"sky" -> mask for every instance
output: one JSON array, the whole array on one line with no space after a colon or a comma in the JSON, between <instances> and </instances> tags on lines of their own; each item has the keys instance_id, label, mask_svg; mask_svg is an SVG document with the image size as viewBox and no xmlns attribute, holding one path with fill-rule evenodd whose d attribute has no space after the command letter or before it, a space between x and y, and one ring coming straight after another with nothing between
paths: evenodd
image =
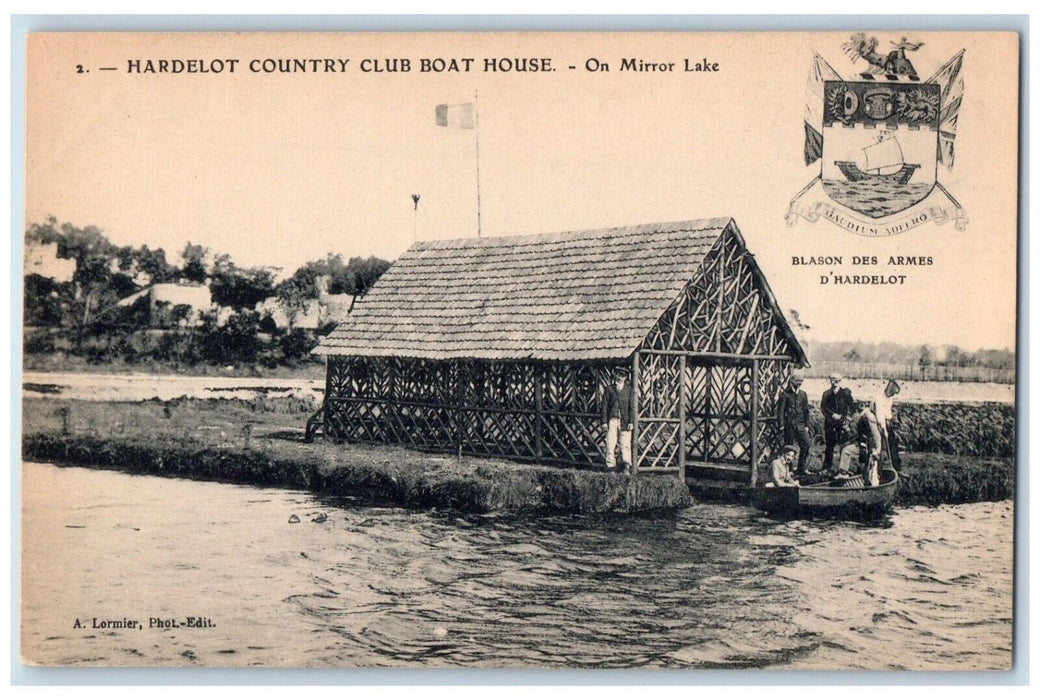
<instances>
[{"instance_id":1,"label":"sky","mask_svg":"<svg viewBox=\"0 0 1040 700\"><path fill-rule=\"evenodd\" d=\"M115 244L161 246L172 256L190 240L229 254L240 266L281 266L285 274L329 252L394 259L414 241L477 235L477 139L483 236L538 233L723 216L734 218L784 309L797 309L812 339L883 341L976 347L1015 346L1016 234L1016 45L1010 35L917 34L924 45L910 57L925 77L963 48L965 90L952 171L940 167L939 181L959 200L970 220L965 231L929 222L900 235L878 238L853 235L826 221L785 223L789 202L820 170L802 161L806 83L815 50L847 79L865 69L840 50L848 34L778 34L285 35L52 35L31 37L28 63L26 197L27 224L52 216L79 226L98 225ZM147 74L127 72L130 60L227 60L238 58L235 74ZM270 74L248 70L251 59L350 59L346 72ZM436 104L476 102L478 130L443 128L434 122ZM487 58L549 58L554 72L484 72ZM827 273L908 276L901 285L820 285ZM852 265L852 257L931 256L933 264L902 269ZM422 58L474 58L469 73L420 72ZM620 71L622 58L675 65L672 71ZM792 264L794 258L841 256L843 267ZM718 72L685 72L685 61L718 65ZM360 64L400 69L408 59L411 71L362 72ZM882 49L900 37L878 34ZM612 70L589 71L590 58Z\"/></svg>"}]
</instances>

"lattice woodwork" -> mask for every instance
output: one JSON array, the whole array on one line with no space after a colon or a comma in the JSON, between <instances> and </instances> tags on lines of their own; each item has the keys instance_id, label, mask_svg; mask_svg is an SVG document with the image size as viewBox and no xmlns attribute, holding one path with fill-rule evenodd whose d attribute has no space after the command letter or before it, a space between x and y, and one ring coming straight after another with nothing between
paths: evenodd
<instances>
[{"instance_id":1,"label":"lattice woodwork","mask_svg":"<svg viewBox=\"0 0 1040 700\"><path fill-rule=\"evenodd\" d=\"M760 413L758 422L759 432L759 460L762 464L781 447L782 436L779 431L777 420L776 407L783 389L787 382L792 370L792 364L780 361L759 361L759 399Z\"/></svg>"},{"instance_id":2,"label":"lattice woodwork","mask_svg":"<svg viewBox=\"0 0 1040 700\"><path fill-rule=\"evenodd\" d=\"M639 401L638 468L679 468L680 387L682 362L679 356L648 353L641 355L638 382Z\"/></svg>"},{"instance_id":3,"label":"lattice woodwork","mask_svg":"<svg viewBox=\"0 0 1040 700\"><path fill-rule=\"evenodd\" d=\"M637 468L650 471L677 470L683 465L714 465L734 478L750 468L753 453L761 465L780 445L774 409L792 368L790 361L766 359L793 355L750 257L736 236L726 234L705 258L700 272L687 286L648 335L639 354L638 390ZM329 357L323 433L329 438L361 442L402 444L429 451L454 452L578 466L602 465L605 461L600 409L605 389L611 382L612 366L604 363L553 363L463 360L440 361L399 358ZM754 397L752 358L758 363L758 394Z\"/></svg>"},{"instance_id":4,"label":"lattice woodwork","mask_svg":"<svg viewBox=\"0 0 1040 700\"><path fill-rule=\"evenodd\" d=\"M792 351L782 331L750 255L733 234L725 233L706 256L699 272L665 312L642 346L647 349L747 355L792 356Z\"/></svg>"},{"instance_id":5,"label":"lattice woodwork","mask_svg":"<svg viewBox=\"0 0 1040 700\"><path fill-rule=\"evenodd\" d=\"M337 357L329 358L324 430L328 438L358 442L403 444L419 449L574 465L603 465L605 437L600 422L600 403L611 376L610 366L589 364L548 364L463 360L442 362L401 358L369 358Z\"/></svg>"},{"instance_id":6,"label":"lattice woodwork","mask_svg":"<svg viewBox=\"0 0 1040 700\"><path fill-rule=\"evenodd\" d=\"M687 387L688 405L686 416L686 458L688 462L716 462L734 465L750 466L751 450L751 421L752 371L750 363L738 365L694 364L688 359L685 379Z\"/></svg>"}]
</instances>

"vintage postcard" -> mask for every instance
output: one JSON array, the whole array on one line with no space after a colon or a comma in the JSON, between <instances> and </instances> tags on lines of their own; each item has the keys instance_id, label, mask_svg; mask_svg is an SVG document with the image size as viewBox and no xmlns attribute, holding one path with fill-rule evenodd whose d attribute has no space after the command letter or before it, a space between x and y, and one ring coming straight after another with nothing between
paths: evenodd
<instances>
[{"instance_id":1,"label":"vintage postcard","mask_svg":"<svg viewBox=\"0 0 1040 700\"><path fill-rule=\"evenodd\" d=\"M1015 491L1019 36L1000 32L902 31L805 33L34 33L27 40L22 417L20 651L24 663L43 666L638 669L1005 670L1012 666Z\"/></svg>"}]
</instances>

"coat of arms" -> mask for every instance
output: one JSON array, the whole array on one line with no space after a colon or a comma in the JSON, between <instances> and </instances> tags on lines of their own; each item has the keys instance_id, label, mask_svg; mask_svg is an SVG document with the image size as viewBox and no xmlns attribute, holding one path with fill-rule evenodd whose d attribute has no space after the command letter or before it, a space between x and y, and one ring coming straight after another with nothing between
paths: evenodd
<instances>
[{"instance_id":1,"label":"coat of arms","mask_svg":"<svg viewBox=\"0 0 1040 700\"><path fill-rule=\"evenodd\" d=\"M815 54L806 104L804 157L807 166L819 162L819 174L792 200L786 220L792 227L800 216L815 222L821 215L843 228L862 235L880 236L901 233L929 220L941 224L953 219L958 230L965 230L967 219L963 209L941 182L940 174L953 168L957 122L964 89L961 73L963 50L952 58L930 78L922 81L907 53L917 51L922 45L902 37L888 53L878 53L878 40L859 32L842 46L855 64L865 60L869 67L855 79L843 79L819 54ZM827 201L811 201L813 196L825 196Z\"/></svg>"}]
</instances>

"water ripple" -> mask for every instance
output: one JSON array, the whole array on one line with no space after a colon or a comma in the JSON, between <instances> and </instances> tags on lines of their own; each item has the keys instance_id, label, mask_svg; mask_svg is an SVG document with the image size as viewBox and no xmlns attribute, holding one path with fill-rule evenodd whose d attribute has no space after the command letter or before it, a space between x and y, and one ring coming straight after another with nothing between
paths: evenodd
<instances>
[{"instance_id":1,"label":"water ripple","mask_svg":"<svg viewBox=\"0 0 1040 700\"><path fill-rule=\"evenodd\" d=\"M1011 663L1011 502L901 510L883 524L772 521L743 506L700 504L675 515L639 517L463 517L453 513L358 507L294 492L27 464L23 494L26 543L23 589L23 645L37 662L82 665L204 665L456 667L942 669L1003 668ZM219 621L216 629L95 635L69 629L69 621L81 615L145 617L152 615L205 615ZM79 552L75 566L52 552ZM311 515L288 525L291 513Z\"/></svg>"}]
</instances>

